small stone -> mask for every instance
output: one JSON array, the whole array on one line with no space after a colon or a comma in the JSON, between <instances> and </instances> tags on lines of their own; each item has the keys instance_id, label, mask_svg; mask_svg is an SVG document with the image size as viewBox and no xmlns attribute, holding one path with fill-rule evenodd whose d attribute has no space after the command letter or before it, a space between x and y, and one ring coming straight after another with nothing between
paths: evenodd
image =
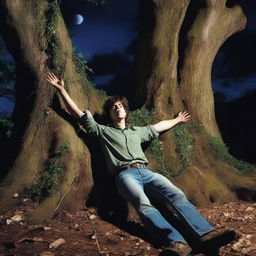
<instances>
[{"instance_id":1,"label":"small stone","mask_svg":"<svg viewBox=\"0 0 256 256\"><path fill-rule=\"evenodd\" d=\"M9 225L14 222L10 219L6 219L6 224Z\"/></svg>"},{"instance_id":2,"label":"small stone","mask_svg":"<svg viewBox=\"0 0 256 256\"><path fill-rule=\"evenodd\" d=\"M97 218L97 216L93 214L92 215L91 214L89 218L92 220L96 218Z\"/></svg>"},{"instance_id":3,"label":"small stone","mask_svg":"<svg viewBox=\"0 0 256 256\"><path fill-rule=\"evenodd\" d=\"M62 245L66 243L64 239L62 238L60 238L56 240L49 245L49 248L53 248L53 249L57 248Z\"/></svg>"},{"instance_id":4,"label":"small stone","mask_svg":"<svg viewBox=\"0 0 256 256\"><path fill-rule=\"evenodd\" d=\"M14 198L18 198L19 196L19 194L18 193L14 193L12 197Z\"/></svg>"},{"instance_id":5,"label":"small stone","mask_svg":"<svg viewBox=\"0 0 256 256\"><path fill-rule=\"evenodd\" d=\"M245 236L247 238L245 239L250 239L254 236L251 234L249 234Z\"/></svg>"}]
</instances>

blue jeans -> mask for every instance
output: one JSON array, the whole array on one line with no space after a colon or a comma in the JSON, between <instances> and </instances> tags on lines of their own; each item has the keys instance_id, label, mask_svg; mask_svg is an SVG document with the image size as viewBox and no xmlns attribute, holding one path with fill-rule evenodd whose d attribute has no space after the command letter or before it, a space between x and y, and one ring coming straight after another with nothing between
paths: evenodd
<instances>
[{"instance_id":1,"label":"blue jeans","mask_svg":"<svg viewBox=\"0 0 256 256\"><path fill-rule=\"evenodd\" d=\"M166 202L171 205L181 220L188 228L193 230L197 234L201 236L213 230L213 228L208 222L197 210L194 205L190 203L183 192L162 175L151 171L145 168L130 168L119 173L116 177L116 182L118 193L127 201L131 203L136 210L144 226L155 241L168 245L176 241L186 242L184 238L161 214L150 202L150 197Z\"/></svg>"}]
</instances>

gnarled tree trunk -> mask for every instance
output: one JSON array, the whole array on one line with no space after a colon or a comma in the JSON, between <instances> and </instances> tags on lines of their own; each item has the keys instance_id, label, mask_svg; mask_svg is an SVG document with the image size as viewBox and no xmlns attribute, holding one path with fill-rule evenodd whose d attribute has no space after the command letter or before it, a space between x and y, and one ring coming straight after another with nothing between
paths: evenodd
<instances>
[{"instance_id":1,"label":"gnarled tree trunk","mask_svg":"<svg viewBox=\"0 0 256 256\"><path fill-rule=\"evenodd\" d=\"M64 104L58 100L55 89L47 83L46 78L48 71L53 71L65 80L68 91L77 104L83 109L89 106L93 113L100 113L103 100L98 91L94 89L78 70L75 64L72 44L64 23L56 1L30 1L9 0L1 2L1 19L1 32L8 48L15 61L17 70L15 87L16 93L16 102L13 114L13 120L15 124L12 147L12 151L16 151L12 165L2 185L1 192L0 207L2 211L8 210L19 201L11 196L23 190L24 186L29 186L37 182L45 169L46 163L65 141L69 143L67 154L62 156L58 167L65 167L65 172L59 179L59 188L56 194L47 198L33 211L30 217L30 222L40 222L46 219L60 209L74 209L81 205L91 189L93 183L89 150L77 134L78 126L66 111Z\"/></svg>"},{"instance_id":2,"label":"gnarled tree trunk","mask_svg":"<svg viewBox=\"0 0 256 256\"><path fill-rule=\"evenodd\" d=\"M155 109L157 119L170 118L180 110L185 109L191 114L193 125L188 125L188 132L194 142L187 146L193 147L190 159L190 164L184 173L174 180L196 204L202 204L210 201L215 202L226 202L239 198L256 199L255 192L256 178L251 176L244 176L232 166L217 159L214 155L209 144L208 136L213 136L222 141L215 118L214 107L214 102L211 81L211 70L213 61L219 48L228 37L244 28L246 24L246 19L240 6L226 7L226 0L208 0L200 1L178 0L171 1L160 0L142 1L140 5L140 31L135 72L136 87L135 102L138 106ZM164 134L161 138L166 162L173 166L176 171L180 169L180 158L177 152L177 141L175 142L175 130Z\"/></svg>"}]
</instances>

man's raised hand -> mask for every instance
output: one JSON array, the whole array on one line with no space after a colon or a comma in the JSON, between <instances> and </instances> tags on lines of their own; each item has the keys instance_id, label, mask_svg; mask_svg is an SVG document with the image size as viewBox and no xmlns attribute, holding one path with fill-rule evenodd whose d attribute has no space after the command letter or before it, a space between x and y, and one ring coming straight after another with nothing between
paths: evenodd
<instances>
[{"instance_id":1,"label":"man's raised hand","mask_svg":"<svg viewBox=\"0 0 256 256\"><path fill-rule=\"evenodd\" d=\"M187 111L180 111L178 114L178 118L180 122L186 122L190 120L190 116Z\"/></svg>"},{"instance_id":2,"label":"man's raised hand","mask_svg":"<svg viewBox=\"0 0 256 256\"><path fill-rule=\"evenodd\" d=\"M47 81L53 85L54 87L60 91L63 89L64 89L64 83L63 79L59 80L55 75L54 73L50 72L49 72L47 77Z\"/></svg>"}]
</instances>

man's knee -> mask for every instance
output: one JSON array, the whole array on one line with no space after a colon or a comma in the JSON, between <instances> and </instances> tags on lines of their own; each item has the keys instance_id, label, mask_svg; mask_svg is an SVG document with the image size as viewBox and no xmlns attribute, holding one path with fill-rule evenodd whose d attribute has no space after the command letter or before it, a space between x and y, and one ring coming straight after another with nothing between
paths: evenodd
<instances>
[{"instance_id":1,"label":"man's knee","mask_svg":"<svg viewBox=\"0 0 256 256\"><path fill-rule=\"evenodd\" d=\"M142 205L141 203L137 209L138 213L143 215L147 215L147 214L151 213L151 212L156 210L154 206L153 206L149 203L142 203Z\"/></svg>"}]
</instances>

